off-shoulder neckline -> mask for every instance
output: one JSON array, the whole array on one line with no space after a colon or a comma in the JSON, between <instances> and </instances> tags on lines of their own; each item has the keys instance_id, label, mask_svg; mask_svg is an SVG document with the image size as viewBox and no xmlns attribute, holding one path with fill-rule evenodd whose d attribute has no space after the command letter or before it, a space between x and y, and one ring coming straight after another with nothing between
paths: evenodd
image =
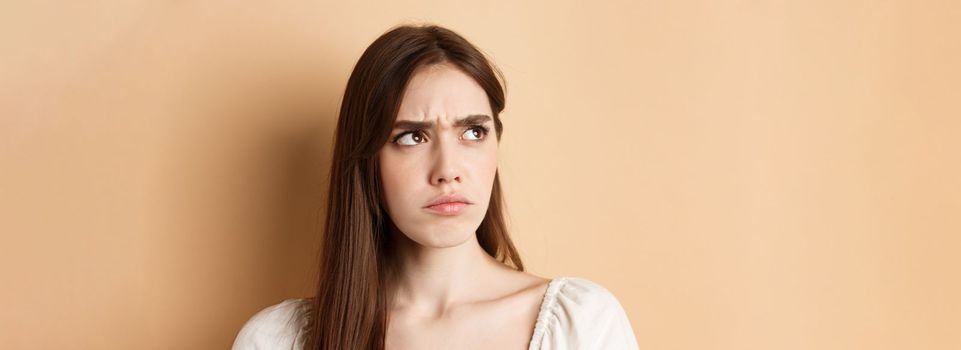
<instances>
[{"instance_id":1,"label":"off-shoulder neckline","mask_svg":"<svg viewBox=\"0 0 961 350\"><path fill-rule=\"evenodd\" d=\"M547 330L553 314L551 312L556 301L557 294L570 278L567 276L559 276L551 279L542 297L534 327L532 336L529 342L529 350L532 350L541 343L544 334ZM298 298L293 300L290 299L282 301L281 305L287 302L296 301L300 308L304 308L308 298Z\"/></svg>"}]
</instances>

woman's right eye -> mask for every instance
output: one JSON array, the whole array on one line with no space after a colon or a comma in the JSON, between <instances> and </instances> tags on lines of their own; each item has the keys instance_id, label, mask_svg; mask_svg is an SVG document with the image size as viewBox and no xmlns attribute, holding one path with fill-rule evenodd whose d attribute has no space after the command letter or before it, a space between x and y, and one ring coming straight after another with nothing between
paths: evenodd
<instances>
[{"instance_id":1,"label":"woman's right eye","mask_svg":"<svg viewBox=\"0 0 961 350\"><path fill-rule=\"evenodd\" d=\"M418 131L407 131L395 137L394 142L395 143L406 146L410 146L425 142L422 134Z\"/></svg>"}]
</instances>

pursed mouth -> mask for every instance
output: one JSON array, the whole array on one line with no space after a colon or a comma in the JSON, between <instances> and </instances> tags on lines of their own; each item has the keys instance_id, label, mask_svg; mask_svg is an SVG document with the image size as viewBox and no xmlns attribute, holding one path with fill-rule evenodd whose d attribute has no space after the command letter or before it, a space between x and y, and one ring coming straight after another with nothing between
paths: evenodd
<instances>
[{"instance_id":1,"label":"pursed mouth","mask_svg":"<svg viewBox=\"0 0 961 350\"><path fill-rule=\"evenodd\" d=\"M423 208L428 208L433 207L439 205L454 204L458 203L467 205L474 204L466 198L454 193L450 193L452 194L443 195L436 198L431 202Z\"/></svg>"},{"instance_id":2,"label":"pursed mouth","mask_svg":"<svg viewBox=\"0 0 961 350\"><path fill-rule=\"evenodd\" d=\"M448 201L434 204L424 208L425 210L434 214L447 216L451 216L458 215L463 212L465 208L472 204L468 203L459 201Z\"/></svg>"},{"instance_id":3,"label":"pursed mouth","mask_svg":"<svg viewBox=\"0 0 961 350\"><path fill-rule=\"evenodd\" d=\"M432 207L440 205L451 204L462 204L469 205L473 203L471 203L460 201L449 201L447 202L441 202L432 204L425 207Z\"/></svg>"}]
</instances>

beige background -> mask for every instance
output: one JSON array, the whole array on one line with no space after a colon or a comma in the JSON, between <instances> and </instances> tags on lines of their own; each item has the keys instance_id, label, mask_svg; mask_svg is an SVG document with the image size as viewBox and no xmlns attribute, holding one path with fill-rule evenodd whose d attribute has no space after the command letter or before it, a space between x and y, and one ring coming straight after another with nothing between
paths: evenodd
<instances>
[{"instance_id":1,"label":"beige background","mask_svg":"<svg viewBox=\"0 0 961 350\"><path fill-rule=\"evenodd\" d=\"M501 168L514 237L531 271L542 276L575 275L599 281L622 300L642 349L961 349L961 106L961 3L954 1L651 1L598 4L583 2L384 2L360 4L297 2L176 1L2 2L0 13L0 349L220 349L228 347L242 323L258 309L286 298L310 295L326 168L339 100L352 65L372 40L394 24L429 21L451 27L485 50L508 77L508 94Z\"/></svg>"}]
</instances>

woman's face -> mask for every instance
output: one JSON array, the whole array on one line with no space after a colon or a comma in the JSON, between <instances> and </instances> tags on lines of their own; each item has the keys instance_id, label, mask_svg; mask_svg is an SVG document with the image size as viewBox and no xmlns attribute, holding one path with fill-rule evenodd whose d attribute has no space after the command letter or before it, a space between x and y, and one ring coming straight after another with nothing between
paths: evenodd
<instances>
[{"instance_id":1,"label":"woman's face","mask_svg":"<svg viewBox=\"0 0 961 350\"><path fill-rule=\"evenodd\" d=\"M396 227L411 240L428 247L448 247L458 245L473 237L487 211L496 170L498 145L488 98L484 90L469 76L450 64L443 63L422 67L415 72L405 91L391 136L378 154L388 213ZM431 206L437 200L450 203ZM460 196L445 199L444 196Z\"/></svg>"}]
</instances>

